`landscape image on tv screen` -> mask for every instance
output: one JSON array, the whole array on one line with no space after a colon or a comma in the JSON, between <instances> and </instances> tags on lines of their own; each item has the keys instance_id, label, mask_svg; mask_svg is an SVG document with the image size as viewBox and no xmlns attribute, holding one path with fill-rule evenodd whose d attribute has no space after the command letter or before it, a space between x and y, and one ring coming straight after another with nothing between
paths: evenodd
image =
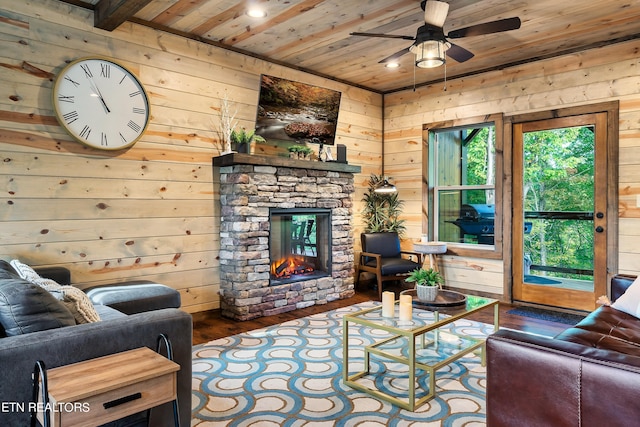
<instances>
[{"instance_id":1,"label":"landscape image on tv screen","mask_svg":"<svg viewBox=\"0 0 640 427\"><path fill-rule=\"evenodd\" d=\"M341 92L262 74L256 126L256 134L268 139L294 141L298 143L309 142L334 145L336 129L340 104Z\"/></svg>"}]
</instances>

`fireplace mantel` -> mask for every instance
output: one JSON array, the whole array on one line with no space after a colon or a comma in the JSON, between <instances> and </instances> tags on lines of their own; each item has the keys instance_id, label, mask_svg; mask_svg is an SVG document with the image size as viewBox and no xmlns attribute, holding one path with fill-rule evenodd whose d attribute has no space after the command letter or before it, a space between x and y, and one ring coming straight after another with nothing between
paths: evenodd
<instances>
[{"instance_id":1,"label":"fireplace mantel","mask_svg":"<svg viewBox=\"0 0 640 427\"><path fill-rule=\"evenodd\" d=\"M361 167L337 162L326 162L292 159L287 157L273 156L264 156L252 154L238 153L229 153L213 158L213 166L220 167L238 165L240 164L245 165L266 166L285 167L301 169L330 171L352 173L361 173Z\"/></svg>"}]
</instances>

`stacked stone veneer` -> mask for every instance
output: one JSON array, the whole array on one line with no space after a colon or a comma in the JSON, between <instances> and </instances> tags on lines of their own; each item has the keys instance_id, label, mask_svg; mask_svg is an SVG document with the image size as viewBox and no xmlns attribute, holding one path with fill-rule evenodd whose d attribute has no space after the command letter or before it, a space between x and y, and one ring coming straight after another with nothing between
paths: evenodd
<instances>
[{"instance_id":1,"label":"stacked stone veneer","mask_svg":"<svg viewBox=\"0 0 640 427\"><path fill-rule=\"evenodd\" d=\"M221 310L223 316L243 320L276 314L354 296L354 249L352 231L352 198L354 191L354 177L352 173L299 168L237 164L220 167L220 191L221 213L220 236L220 276ZM269 208L331 208L332 254L331 276L284 284L270 286L269 230Z\"/></svg>"}]
</instances>

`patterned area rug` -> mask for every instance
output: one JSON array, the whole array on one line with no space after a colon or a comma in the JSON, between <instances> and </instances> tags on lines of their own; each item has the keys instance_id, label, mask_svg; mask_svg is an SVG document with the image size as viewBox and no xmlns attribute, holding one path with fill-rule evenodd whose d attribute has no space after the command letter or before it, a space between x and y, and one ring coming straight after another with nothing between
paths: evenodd
<instances>
[{"instance_id":1,"label":"patterned area rug","mask_svg":"<svg viewBox=\"0 0 640 427\"><path fill-rule=\"evenodd\" d=\"M413 412L407 411L346 386L342 380L342 316L372 306L378 302L368 302L323 313L195 346L193 350L193 375L192 426L258 426L262 427L291 426L299 427L358 426L363 427L386 426L485 426L485 368L481 366L479 355L471 353L436 372L436 397ZM407 390L407 369L405 365L372 356L372 372L384 372L384 375L373 375L367 381L392 394L401 394ZM352 374L362 368L363 352L358 350L360 344L369 344L388 336L384 331L350 325L350 338L354 349L350 354L350 370ZM462 319L449 326L451 331L472 336L484 337L493 331L493 326ZM444 351L455 351L456 338L445 331L441 332L441 341L451 341L452 346L443 345ZM428 389L428 375L422 375L417 381L420 388ZM430 317L431 313L421 311L421 315Z\"/></svg>"}]
</instances>

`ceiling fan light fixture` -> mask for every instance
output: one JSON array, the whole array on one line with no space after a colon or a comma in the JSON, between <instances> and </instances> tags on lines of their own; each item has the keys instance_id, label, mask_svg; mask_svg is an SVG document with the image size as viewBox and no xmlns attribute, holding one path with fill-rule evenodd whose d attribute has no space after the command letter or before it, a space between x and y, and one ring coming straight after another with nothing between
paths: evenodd
<instances>
[{"instance_id":1,"label":"ceiling fan light fixture","mask_svg":"<svg viewBox=\"0 0 640 427\"><path fill-rule=\"evenodd\" d=\"M444 41L428 40L419 44L411 46L409 49L410 52L416 55L415 65L420 68L434 68L443 65L446 61L445 53L450 45Z\"/></svg>"},{"instance_id":2,"label":"ceiling fan light fixture","mask_svg":"<svg viewBox=\"0 0 640 427\"><path fill-rule=\"evenodd\" d=\"M257 7L253 7L246 10L246 15L252 18L263 18L267 16L267 12L262 9Z\"/></svg>"}]
</instances>

